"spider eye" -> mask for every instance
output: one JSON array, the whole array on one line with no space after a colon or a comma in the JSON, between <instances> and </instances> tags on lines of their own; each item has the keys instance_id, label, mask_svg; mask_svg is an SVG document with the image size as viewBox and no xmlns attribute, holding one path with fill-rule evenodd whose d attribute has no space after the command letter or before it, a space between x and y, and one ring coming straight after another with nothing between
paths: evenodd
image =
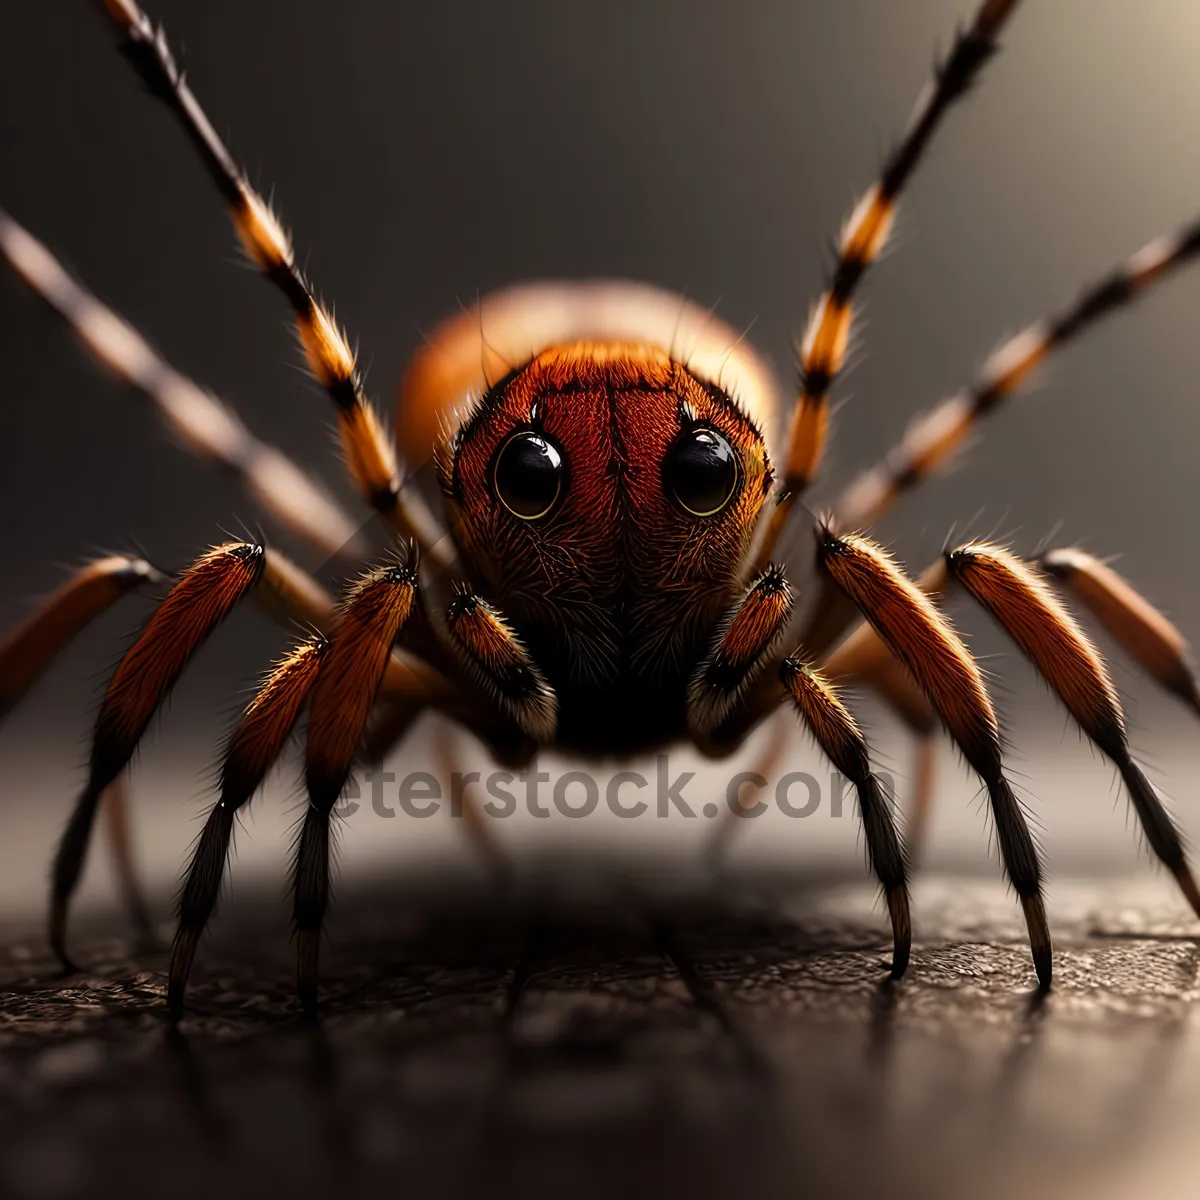
<instances>
[{"instance_id":1,"label":"spider eye","mask_svg":"<svg viewBox=\"0 0 1200 1200\"><path fill-rule=\"evenodd\" d=\"M496 461L493 475L496 494L510 512L524 520L538 519L548 513L560 495L566 473L564 457L557 446L540 433L522 432L512 436L502 448Z\"/></svg>"},{"instance_id":2,"label":"spider eye","mask_svg":"<svg viewBox=\"0 0 1200 1200\"><path fill-rule=\"evenodd\" d=\"M735 453L724 437L710 428L698 427L684 432L667 451L663 466L663 476L666 489L685 510L695 516L703 517L715 515L727 505L735 491L738 475Z\"/></svg>"}]
</instances>

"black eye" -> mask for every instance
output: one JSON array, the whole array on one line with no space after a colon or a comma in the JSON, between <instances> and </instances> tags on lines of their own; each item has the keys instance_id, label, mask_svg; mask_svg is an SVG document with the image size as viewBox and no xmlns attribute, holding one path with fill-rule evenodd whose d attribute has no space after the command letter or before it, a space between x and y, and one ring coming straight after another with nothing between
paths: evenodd
<instances>
[{"instance_id":1,"label":"black eye","mask_svg":"<svg viewBox=\"0 0 1200 1200\"><path fill-rule=\"evenodd\" d=\"M663 478L667 490L685 510L696 516L712 516L725 507L735 491L738 473L734 452L727 441L717 432L709 428L697 427L682 434L667 451L663 466Z\"/></svg>"},{"instance_id":2,"label":"black eye","mask_svg":"<svg viewBox=\"0 0 1200 1200\"><path fill-rule=\"evenodd\" d=\"M562 452L543 435L532 432L521 432L511 437L501 450L494 467L494 482L496 493L507 509L520 519L531 520L544 516L553 506L561 491L566 472Z\"/></svg>"}]
</instances>

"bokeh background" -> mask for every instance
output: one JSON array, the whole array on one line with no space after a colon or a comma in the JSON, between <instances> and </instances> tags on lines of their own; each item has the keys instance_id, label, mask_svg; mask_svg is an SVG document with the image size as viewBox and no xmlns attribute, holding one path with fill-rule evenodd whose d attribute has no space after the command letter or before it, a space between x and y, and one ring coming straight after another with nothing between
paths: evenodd
<instances>
[{"instance_id":1,"label":"bokeh background","mask_svg":"<svg viewBox=\"0 0 1200 1200\"><path fill-rule=\"evenodd\" d=\"M934 55L966 14L961 0L885 3L452 3L418 6L266 0L254 3L156 4L214 121L262 189L274 189L313 278L361 345L373 395L387 408L406 358L436 320L497 285L530 277L628 276L682 290L749 334L788 378L792 340L822 282L829 239L902 125ZM949 120L904 204L895 249L869 278L858 365L839 383L836 437L816 505L897 438L910 416L958 386L1003 335L1068 298L1080 283L1200 207L1194 65L1200 58L1200 17L1188 0L1062 0L1021 10L981 87ZM27 6L9 29L0 81L0 193L6 206L159 346L169 360L236 406L254 431L313 469L356 511L332 451L329 402L302 374L281 299L240 263L226 216L178 129L120 61L103 17L84 4ZM1199 635L1196 478L1200 354L1194 332L1200 275L1186 272L1055 360L1034 391L997 417L958 470L931 483L885 520L881 532L915 569L935 555L950 529L1004 533L1026 552L1048 535L1107 554L1192 636ZM178 451L142 402L102 376L6 270L0 274L0 442L7 450L0 478L0 628L12 624L74 564L97 549L141 547L157 562L177 567L208 542L258 519L236 487ZM135 598L83 635L0 734L7 852L25 889L79 776L90 714L109 665L146 608ZM1132 854L1110 779L980 613L961 620L994 673L1019 767L1055 855ZM218 738L247 687L285 638L256 613L239 613L192 669L141 761L157 795L146 817L186 831L150 858L175 870ZM1188 717L1116 662L1138 741L1194 832L1200 828ZM964 773L950 761L941 837L949 852L986 854ZM907 751L865 700L882 760L903 777ZM1058 809L1084 790L1086 819L1059 825ZM839 825L832 842L853 856L853 831Z\"/></svg>"},{"instance_id":2,"label":"bokeh background","mask_svg":"<svg viewBox=\"0 0 1200 1200\"><path fill-rule=\"evenodd\" d=\"M879 164L970 0L675 0L456 2L420 5L318 0L155 0L199 95L255 183L274 193L314 281L361 346L372 395L387 409L406 358L437 320L497 285L533 277L631 276L683 291L742 329L788 378L792 342L823 282L829 239ZM980 89L950 118L903 204L895 248L869 277L857 365L839 383L836 435L815 506L891 445L911 416L959 386L1003 336L1069 298L1081 283L1200 209L1200 112L1194 100L1200 14L1193 0L1031 0L1018 15ZM181 133L117 57L107 22L83 2L26 5L6 19L0 75L0 202L187 373L235 405L253 431L321 475L353 512L357 501L335 462L328 400L301 373L283 301L240 262L225 213ZM1199 272L1185 272L1054 360L1035 389L993 420L958 470L925 486L884 521L880 533L915 570L938 553L949 530L1002 534L1028 552L1048 537L1106 554L1197 641L1200 426ZM6 270L0 268L0 630L13 624L74 565L99 550L138 548L168 568L259 518L236 488L173 446L145 404L105 378ZM83 634L0 731L0 916L39 912L52 842L82 776L90 717L107 672L148 606L134 598ZM993 674L1021 785L1042 827L1053 877L1116 878L1178 917L1176 896L1138 853L1115 784L1005 642L960 603L961 624ZM234 616L192 668L139 761L137 847L162 912L208 795L205 772L233 711L286 636L251 609ZM1200 834L1195 720L1115 660L1138 747L1195 840ZM689 859L705 831L702 822L514 822L502 839L568 856L591 837L652 863ZM854 821L827 819L765 821L743 837L742 863L861 872ZM928 867L976 874L1001 896L973 786L948 750ZM450 822L364 818L343 831L343 871L462 854ZM290 767L270 787L241 846L238 877L280 880L299 799ZM869 696L860 702L883 764L905 784L909 749ZM428 765L430 728L419 727L400 764ZM112 900L102 860L88 879L89 904ZM828 773L797 735L787 765Z\"/></svg>"}]
</instances>

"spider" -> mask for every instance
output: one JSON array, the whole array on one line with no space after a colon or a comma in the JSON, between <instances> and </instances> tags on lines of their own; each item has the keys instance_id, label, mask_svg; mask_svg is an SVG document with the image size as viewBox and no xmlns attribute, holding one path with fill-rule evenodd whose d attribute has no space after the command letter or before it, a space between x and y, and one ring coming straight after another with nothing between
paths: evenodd
<instances>
[{"instance_id":1,"label":"spider","mask_svg":"<svg viewBox=\"0 0 1200 1200\"><path fill-rule=\"evenodd\" d=\"M1200 896L1178 832L1127 743L1123 711L1104 660L1059 595L1070 592L1157 683L1200 711L1200 688L1181 634L1124 580L1083 549L1049 549L1031 563L993 540L955 546L913 580L868 531L899 497L950 461L979 421L1003 406L1047 356L1200 252L1200 222L1155 240L992 354L974 381L910 426L900 443L814 523L818 593L801 613L781 559L827 444L831 390L844 366L860 281L887 244L898 201L942 121L986 67L1018 0L983 0L922 93L903 135L841 229L834 269L799 341L795 403L784 405L769 368L742 337L685 299L648 285L602 282L510 286L438 326L407 368L390 437L366 395L355 352L299 268L289 235L210 125L165 36L133 0L104 0L128 62L180 124L228 208L245 254L289 304L308 368L332 400L348 473L395 543L394 553L361 572L339 601L274 547L238 540L212 546L180 573L112 674L96 719L87 778L54 856L48 938L66 970L68 912L102 800L120 823L120 781L155 713L207 637L241 600L252 595L283 622L307 631L265 677L225 744L218 792L183 884L168 983L168 1011L178 1017L199 940L217 902L234 825L305 714L304 774L308 797L292 874L299 1001L316 1010L321 932L330 899L330 817L357 760L382 756L429 709L474 732L500 762L525 765L544 747L592 757L631 755L685 740L715 759L732 755L770 714L791 706L822 751L855 788L870 866L882 889L892 928L891 978L903 977L910 958L909 853L928 808L933 776L921 772L906 845L841 687L861 683L875 689L921 741L942 725L986 790L1005 872L1022 905L1039 989L1052 985L1052 951L1038 850L1006 773L999 722L983 676L939 603L952 586L976 600L1018 645L1093 744L1117 767L1148 842L1199 916ZM0 249L18 275L60 315L101 363L148 396L187 448L232 472L266 511L326 557L357 554L356 525L280 452L255 440L228 407L163 361L138 332L93 297L14 218L0 212ZM0 715L10 710L76 631L130 590L163 578L148 562L118 555L88 564L0 644Z\"/></svg>"}]
</instances>

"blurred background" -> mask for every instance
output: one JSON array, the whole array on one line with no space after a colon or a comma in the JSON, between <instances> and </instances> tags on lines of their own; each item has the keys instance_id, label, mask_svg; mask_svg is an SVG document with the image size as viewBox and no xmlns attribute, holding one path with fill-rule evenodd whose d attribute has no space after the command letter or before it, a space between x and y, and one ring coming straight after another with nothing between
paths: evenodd
<instances>
[{"instance_id":1,"label":"blurred background","mask_svg":"<svg viewBox=\"0 0 1200 1200\"><path fill-rule=\"evenodd\" d=\"M388 4L307 0L157 0L148 11L165 22L199 96L255 184L274 194L314 283L361 346L370 392L385 410L422 331L495 286L528 278L631 277L681 290L748 334L790 385L791 344L824 280L828 242L901 128L933 59L971 9L969 0L794 0ZM1002 337L1070 298L1079 285L1200 209L1195 65L1200 59L1200 14L1191 0L1033 0L1022 7L977 92L951 116L903 203L894 249L869 277L856 366L838 384L836 434L814 508L889 447L911 416L960 386ZM240 262L225 211L168 112L145 96L100 13L83 3L27 6L8 20L0 79L0 202L184 371L234 405L254 432L318 474L357 512L333 450L328 399L302 375L282 300ZM934 557L948 534L1002 534L1027 553L1048 537L1107 555L1195 641L1200 639L1197 468L1200 273L1186 271L1052 361L1035 388L993 420L957 470L928 484L887 518L879 532L914 570ZM235 487L173 446L145 404L105 379L6 269L0 271L0 444L8 449L0 479L0 629L7 629L87 555L136 548L169 568L259 517ZM0 901L9 915L40 911L47 857L81 774L91 713L109 668L148 607L135 597L82 635L0 732ZM1128 878L1174 909L1173 895L1137 852L1116 785L983 615L957 606L961 624L994 677L1017 772L1042 826L1053 877ZM164 905L207 798L205 772L233 712L286 637L251 610L234 617L190 670L139 763L138 851ZM1114 659L1136 744L1194 838L1200 834L1195 721ZM933 871L979 874L1003 898L972 784L948 751L927 863ZM565 854L589 836L641 856L690 859L705 832L702 822L523 822L502 833ZM767 818L744 836L741 863L860 869L855 823ZM371 821L365 814L344 831L343 871L457 853L450 822ZM239 878L281 879L298 799L291 767L269 789L240 848ZM867 697L861 703L882 763L906 786L908 745ZM413 768L429 760L425 725L398 759ZM825 772L798 736L788 766ZM112 896L100 862L87 885L96 904Z\"/></svg>"}]
</instances>

